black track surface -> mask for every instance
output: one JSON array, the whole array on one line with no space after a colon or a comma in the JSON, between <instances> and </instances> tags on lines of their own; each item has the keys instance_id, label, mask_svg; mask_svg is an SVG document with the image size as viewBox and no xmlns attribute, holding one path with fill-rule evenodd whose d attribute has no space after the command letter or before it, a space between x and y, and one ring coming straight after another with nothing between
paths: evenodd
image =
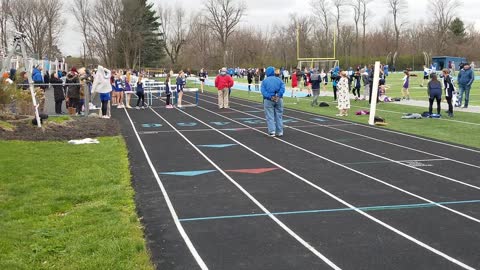
<instances>
[{"instance_id":1,"label":"black track surface","mask_svg":"<svg viewBox=\"0 0 480 270\"><path fill-rule=\"evenodd\" d=\"M114 117L121 121L128 147L138 212L143 221L148 246L157 269L201 269L181 235L167 206L164 195L146 158L147 154L167 193L182 226L199 255L209 269L334 269L306 247L306 242L340 269L455 269L474 269L480 267L480 150L445 143L287 109L284 117L286 121L285 136L280 139L266 137L262 104L233 98L230 110L219 110L216 105L216 96L201 93L199 107L166 110L161 100L156 100L153 108L145 110L113 110ZM213 172L192 176L173 175L165 173L214 169ZM272 213L292 212L274 216L291 231L282 227L255 203L252 198ZM251 174L230 170L272 168L265 173ZM201 147L213 144L235 144L224 148ZM195 101L190 94L183 99L185 103ZM345 202L361 210L348 209ZM443 209L431 202L442 202ZM293 238L292 231L303 241ZM140 142L144 145L146 153L142 150Z\"/></svg>"}]
</instances>

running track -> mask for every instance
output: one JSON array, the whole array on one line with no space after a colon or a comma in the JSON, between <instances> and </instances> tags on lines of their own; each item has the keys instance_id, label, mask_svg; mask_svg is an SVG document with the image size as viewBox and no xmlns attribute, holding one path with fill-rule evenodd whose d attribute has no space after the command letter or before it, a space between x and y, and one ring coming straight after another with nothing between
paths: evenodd
<instances>
[{"instance_id":1,"label":"running track","mask_svg":"<svg viewBox=\"0 0 480 270\"><path fill-rule=\"evenodd\" d=\"M266 137L266 125L261 103L231 98L231 109L221 110L216 106L216 96L202 93L199 107L166 110L162 100L157 100L153 107L146 110L113 109L113 116L120 121L128 147L138 212L144 225L147 244L157 269L404 269L475 269L480 267L480 150L418 137L323 116L286 109L284 117L286 127L283 139ZM186 96L183 101L194 102L193 96Z\"/></svg>"}]
</instances>

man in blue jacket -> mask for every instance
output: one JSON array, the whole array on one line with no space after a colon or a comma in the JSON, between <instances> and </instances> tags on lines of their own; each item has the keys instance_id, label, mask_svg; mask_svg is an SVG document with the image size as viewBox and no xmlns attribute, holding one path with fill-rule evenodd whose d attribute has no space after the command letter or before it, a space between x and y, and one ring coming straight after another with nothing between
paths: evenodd
<instances>
[{"instance_id":1,"label":"man in blue jacket","mask_svg":"<svg viewBox=\"0 0 480 270\"><path fill-rule=\"evenodd\" d=\"M270 66L266 70L267 78L262 82L261 87L261 91L263 96L263 100L269 136L272 137L276 136L279 137L283 136L283 95L285 91L285 83L279 78L275 76L275 68Z\"/></svg>"},{"instance_id":2,"label":"man in blue jacket","mask_svg":"<svg viewBox=\"0 0 480 270\"><path fill-rule=\"evenodd\" d=\"M464 108L468 108L469 96L470 90L472 85L474 81L474 75L473 71L470 66L467 62L464 66L460 71L458 75L459 94L457 102L456 107L460 107L462 105L463 97L464 93L465 95L465 101L463 109Z\"/></svg>"}]
</instances>

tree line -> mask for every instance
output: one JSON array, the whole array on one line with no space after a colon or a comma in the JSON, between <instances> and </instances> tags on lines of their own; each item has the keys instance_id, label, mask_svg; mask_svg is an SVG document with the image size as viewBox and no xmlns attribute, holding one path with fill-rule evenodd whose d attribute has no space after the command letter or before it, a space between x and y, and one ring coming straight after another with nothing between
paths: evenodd
<instances>
[{"instance_id":1,"label":"tree line","mask_svg":"<svg viewBox=\"0 0 480 270\"><path fill-rule=\"evenodd\" d=\"M376 60L386 62L396 60L397 69L412 67L418 68L424 64L424 52L430 55L442 55L463 56L475 61L480 49L480 34L473 25L465 25L458 10L461 4L460 0L428 0L429 8L424 20L409 21L407 0L310 0L306 8L311 11L308 16L291 13L284 24L273 25L264 31L256 25L239 25L248 12L247 4L239 0L205 0L202 10L190 11L179 1L171 3L158 0L151 1L141 0L0 0L0 46L5 50L9 46L11 35L9 28L25 33L28 52L34 57L51 59L63 56L59 49L63 32L76 31L82 41L81 58L84 65L103 64L110 67L134 68L145 67L188 68L197 69L201 67L216 69L221 66L257 67L271 65L290 67L297 65L297 32L300 41L299 52L300 57L336 57L343 66L371 63ZM65 28L67 18L75 18L75 29ZM383 5L389 12L377 15L378 5Z\"/></svg>"}]
</instances>

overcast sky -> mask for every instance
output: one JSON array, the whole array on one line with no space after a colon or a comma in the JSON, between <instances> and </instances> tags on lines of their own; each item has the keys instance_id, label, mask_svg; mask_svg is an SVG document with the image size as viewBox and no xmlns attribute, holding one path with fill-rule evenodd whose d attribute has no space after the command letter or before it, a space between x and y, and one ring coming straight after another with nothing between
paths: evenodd
<instances>
[{"instance_id":1,"label":"overcast sky","mask_svg":"<svg viewBox=\"0 0 480 270\"><path fill-rule=\"evenodd\" d=\"M246 14L242 20L241 24L259 27L264 30L268 30L273 24L287 24L289 14L295 13L301 15L310 15L311 11L308 4L311 0L243 0L247 7ZM81 35L73 17L68 14L67 25L63 30L63 38L60 45L62 52L67 55L78 56L81 50ZM480 30L480 11L479 0L459 0L462 4L457 10L457 15L467 24L473 23ZM429 0L407 0L408 4L408 8L404 18L411 24L421 20L425 21L429 18L428 7ZM369 7L373 14L369 22L380 22L388 12L387 0L373 0ZM204 9L206 0L168 0L169 4L181 3L187 12L187 13L200 11ZM347 13L341 20L351 24L353 20L351 15ZM155 3L166 2L166 0L149 0ZM345 11L352 9L344 7ZM64 0L66 4L71 1ZM373 23L368 25L375 25Z\"/></svg>"}]
</instances>

